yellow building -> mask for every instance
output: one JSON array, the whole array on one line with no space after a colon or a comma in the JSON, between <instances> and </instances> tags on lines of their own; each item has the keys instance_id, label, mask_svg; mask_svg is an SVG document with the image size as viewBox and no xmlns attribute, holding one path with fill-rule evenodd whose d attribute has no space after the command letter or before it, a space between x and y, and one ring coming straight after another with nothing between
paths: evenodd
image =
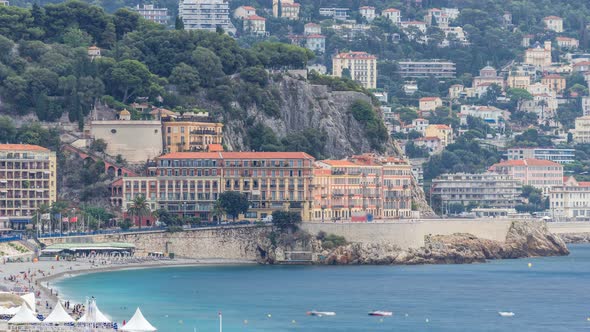
<instances>
[{"instance_id":1,"label":"yellow building","mask_svg":"<svg viewBox=\"0 0 590 332\"><path fill-rule=\"evenodd\" d=\"M24 144L0 144L0 218L9 221L13 229L24 229L26 225L32 222L31 218L41 205L50 205L56 201L56 153L40 146Z\"/></svg>"},{"instance_id":2,"label":"yellow building","mask_svg":"<svg viewBox=\"0 0 590 332\"><path fill-rule=\"evenodd\" d=\"M564 76L554 74L552 75L547 75L543 77L541 81L544 85L548 86L550 90L551 90L557 94L560 94L565 90L566 86L566 80Z\"/></svg>"},{"instance_id":3,"label":"yellow building","mask_svg":"<svg viewBox=\"0 0 590 332\"><path fill-rule=\"evenodd\" d=\"M453 142L453 132L452 128L447 125L437 124L433 124L426 127L424 137L435 137L439 138L442 146L445 147Z\"/></svg>"},{"instance_id":4,"label":"yellow building","mask_svg":"<svg viewBox=\"0 0 590 332\"><path fill-rule=\"evenodd\" d=\"M291 19L298 19L299 16L300 4L295 2L292 0L273 0L273 17L279 17Z\"/></svg>"},{"instance_id":5,"label":"yellow building","mask_svg":"<svg viewBox=\"0 0 590 332\"><path fill-rule=\"evenodd\" d=\"M164 145L164 149L165 153L196 151L207 151L208 146L212 144L222 144L223 132L222 134L223 123L196 121L185 119L180 119L176 120L162 118Z\"/></svg>"},{"instance_id":6,"label":"yellow building","mask_svg":"<svg viewBox=\"0 0 590 332\"><path fill-rule=\"evenodd\" d=\"M512 73L510 73L507 80L507 85L511 88L527 89L529 87L531 80L530 76L526 74Z\"/></svg>"},{"instance_id":7,"label":"yellow building","mask_svg":"<svg viewBox=\"0 0 590 332\"><path fill-rule=\"evenodd\" d=\"M551 66L552 62L552 57L551 52L552 50L551 41L546 41L543 48L539 45L533 48L530 48L525 51L524 63L532 65L538 67L546 67Z\"/></svg>"},{"instance_id":8,"label":"yellow building","mask_svg":"<svg viewBox=\"0 0 590 332\"><path fill-rule=\"evenodd\" d=\"M360 83L364 87L368 89L376 89L377 71L377 57L365 52L348 52L336 55L332 58L333 62L332 72L333 76L342 77L343 72L346 68L349 70L351 79Z\"/></svg>"}]
</instances>

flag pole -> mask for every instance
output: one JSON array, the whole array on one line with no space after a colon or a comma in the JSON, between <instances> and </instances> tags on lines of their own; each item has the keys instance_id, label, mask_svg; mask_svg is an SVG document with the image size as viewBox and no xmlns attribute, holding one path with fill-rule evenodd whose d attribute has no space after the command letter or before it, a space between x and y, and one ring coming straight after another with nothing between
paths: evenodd
<instances>
[{"instance_id":1,"label":"flag pole","mask_svg":"<svg viewBox=\"0 0 590 332\"><path fill-rule=\"evenodd\" d=\"M222 332L222 314L220 310L219 315L219 331Z\"/></svg>"}]
</instances>

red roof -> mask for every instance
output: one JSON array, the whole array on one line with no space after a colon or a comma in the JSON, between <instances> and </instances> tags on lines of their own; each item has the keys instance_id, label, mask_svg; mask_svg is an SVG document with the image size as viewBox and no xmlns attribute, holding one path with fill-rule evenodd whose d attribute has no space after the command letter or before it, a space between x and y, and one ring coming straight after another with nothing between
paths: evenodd
<instances>
[{"instance_id":1,"label":"red roof","mask_svg":"<svg viewBox=\"0 0 590 332\"><path fill-rule=\"evenodd\" d=\"M321 25L311 22L306 24L305 23L304 27L320 27Z\"/></svg>"},{"instance_id":2,"label":"red roof","mask_svg":"<svg viewBox=\"0 0 590 332\"><path fill-rule=\"evenodd\" d=\"M220 144L209 144L207 148L208 150L208 152L223 152L223 146Z\"/></svg>"},{"instance_id":3,"label":"red roof","mask_svg":"<svg viewBox=\"0 0 590 332\"><path fill-rule=\"evenodd\" d=\"M325 36L320 34L309 34L311 35L307 35L306 38L325 38Z\"/></svg>"},{"instance_id":4,"label":"red roof","mask_svg":"<svg viewBox=\"0 0 590 332\"><path fill-rule=\"evenodd\" d=\"M257 15L253 15L249 16L243 19L246 20L255 20L266 21L266 19Z\"/></svg>"},{"instance_id":5,"label":"red roof","mask_svg":"<svg viewBox=\"0 0 590 332\"><path fill-rule=\"evenodd\" d=\"M385 12L399 12L401 11L395 8L389 8L382 11Z\"/></svg>"},{"instance_id":6,"label":"red roof","mask_svg":"<svg viewBox=\"0 0 590 332\"><path fill-rule=\"evenodd\" d=\"M438 97L422 97L424 98L420 98L419 102L420 100L420 102L425 101L433 101L441 99Z\"/></svg>"},{"instance_id":7,"label":"red roof","mask_svg":"<svg viewBox=\"0 0 590 332\"><path fill-rule=\"evenodd\" d=\"M575 64L574 63L574 67L585 66L590 66L590 61L581 61L583 62L579 62Z\"/></svg>"},{"instance_id":8,"label":"red roof","mask_svg":"<svg viewBox=\"0 0 590 332\"><path fill-rule=\"evenodd\" d=\"M573 40L577 41L577 39L568 37L559 36L555 38L557 39L555 40L562 41L575 41Z\"/></svg>"},{"instance_id":9,"label":"red roof","mask_svg":"<svg viewBox=\"0 0 590 332\"><path fill-rule=\"evenodd\" d=\"M548 16L544 18L544 20L557 19L562 20L562 18L557 16Z\"/></svg>"},{"instance_id":10,"label":"red roof","mask_svg":"<svg viewBox=\"0 0 590 332\"><path fill-rule=\"evenodd\" d=\"M543 79L561 79L565 80L565 78L559 75L555 74L549 74L551 75L547 75L542 78Z\"/></svg>"},{"instance_id":11,"label":"red roof","mask_svg":"<svg viewBox=\"0 0 590 332\"><path fill-rule=\"evenodd\" d=\"M402 25L426 25L426 23L421 21L404 21L406 22L401 22Z\"/></svg>"},{"instance_id":12,"label":"red roof","mask_svg":"<svg viewBox=\"0 0 590 332\"><path fill-rule=\"evenodd\" d=\"M255 10L255 8L251 6L242 6L242 8L249 11L251 10Z\"/></svg>"},{"instance_id":13,"label":"red roof","mask_svg":"<svg viewBox=\"0 0 590 332\"><path fill-rule=\"evenodd\" d=\"M433 124L429 126L433 126L435 128L440 129L449 130L452 128L447 125L441 124Z\"/></svg>"},{"instance_id":14,"label":"red roof","mask_svg":"<svg viewBox=\"0 0 590 332\"><path fill-rule=\"evenodd\" d=\"M358 8L361 10L366 9L370 9L374 10L375 8L376 7L368 6L363 6Z\"/></svg>"},{"instance_id":15,"label":"red roof","mask_svg":"<svg viewBox=\"0 0 590 332\"><path fill-rule=\"evenodd\" d=\"M499 163L492 165L491 169L492 168L500 166L561 166L560 164L549 160L533 159L524 159L522 160L511 160L503 161Z\"/></svg>"},{"instance_id":16,"label":"red roof","mask_svg":"<svg viewBox=\"0 0 590 332\"><path fill-rule=\"evenodd\" d=\"M4 151L8 150L9 151L51 151L48 149L37 145L23 144L0 144L0 150Z\"/></svg>"},{"instance_id":17,"label":"red roof","mask_svg":"<svg viewBox=\"0 0 590 332\"><path fill-rule=\"evenodd\" d=\"M332 166L358 166L358 165L348 160L322 160L319 162Z\"/></svg>"},{"instance_id":18,"label":"red roof","mask_svg":"<svg viewBox=\"0 0 590 332\"><path fill-rule=\"evenodd\" d=\"M315 159L307 153L302 152L173 152L159 157L159 159Z\"/></svg>"},{"instance_id":19,"label":"red roof","mask_svg":"<svg viewBox=\"0 0 590 332\"><path fill-rule=\"evenodd\" d=\"M369 54L365 52L349 52L345 53L339 53L339 54L335 56L335 58L350 59L376 59L376 56Z\"/></svg>"},{"instance_id":20,"label":"red roof","mask_svg":"<svg viewBox=\"0 0 590 332\"><path fill-rule=\"evenodd\" d=\"M300 4L298 3L282 3L282 7L300 7Z\"/></svg>"}]
</instances>

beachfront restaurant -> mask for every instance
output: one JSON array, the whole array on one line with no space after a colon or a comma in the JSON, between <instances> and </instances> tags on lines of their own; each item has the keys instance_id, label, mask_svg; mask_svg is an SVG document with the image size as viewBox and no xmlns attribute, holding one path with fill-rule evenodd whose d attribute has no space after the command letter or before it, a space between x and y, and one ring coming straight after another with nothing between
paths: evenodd
<instances>
[{"instance_id":1,"label":"beachfront restaurant","mask_svg":"<svg viewBox=\"0 0 590 332\"><path fill-rule=\"evenodd\" d=\"M61 258L82 257L97 256L95 255L106 256L133 256L135 248L134 244L113 242L107 243L64 243L51 245L42 250L39 259L49 259L53 260L57 257Z\"/></svg>"}]
</instances>

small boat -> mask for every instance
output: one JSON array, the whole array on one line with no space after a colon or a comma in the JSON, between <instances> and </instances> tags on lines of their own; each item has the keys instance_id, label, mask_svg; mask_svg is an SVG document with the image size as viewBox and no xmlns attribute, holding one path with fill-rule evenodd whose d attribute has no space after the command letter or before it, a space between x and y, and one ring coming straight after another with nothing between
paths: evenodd
<instances>
[{"instance_id":1,"label":"small boat","mask_svg":"<svg viewBox=\"0 0 590 332\"><path fill-rule=\"evenodd\" d=\"M309 311L308 310L307 315L314 316L322 317L323 316L335 316L336 314L335 312L323 311L317 311L313 310L315 311Z\"/></svg>"},{"instance_id":2,"label":"small boat","mask_svg":"<svg viewBox=\"0 0 590 332\"><path fill-rule=\"evenodd\" d=\"M378 311L372 311L368 313L369 316L373 316L388 317L393 315L393 312L377 310Z\"/></svg>"},{"instance_id":3,"label":"small boat","mask_svg":"<svg viewBox=\"0 0 590 332\"><path fill-rule=\"evenodd\" d=\"M511 317L515 316L515 313L513 312L504 312L501 311L497 313L502 317Z\"/></svg>"}]
</instances>

